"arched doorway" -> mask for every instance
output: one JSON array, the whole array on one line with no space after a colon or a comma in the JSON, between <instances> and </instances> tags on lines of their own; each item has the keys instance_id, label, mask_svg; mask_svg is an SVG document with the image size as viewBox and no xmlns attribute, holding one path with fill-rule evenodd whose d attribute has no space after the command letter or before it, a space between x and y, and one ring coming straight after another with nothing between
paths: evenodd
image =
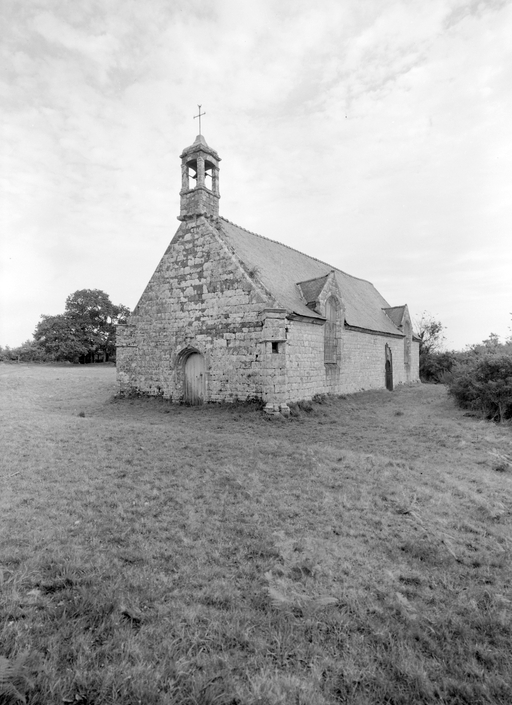
<instances>
[{"instance_id":1,"label":"arched doorway","mask_svg":"<svg viewBox=\"0 0 512 705\"><path fill-rule=\"evenodd\" d=\"M393 391L393 374L392 353L390 348L388 344L386 344L385 349L385 357L386 355L385 364L385 381L386 387L389 391Z\"/></svg>"},{"instance_id":2,"label":"arched doorway","mask_svg":"<svg viewBox=\"0 0 512 705\"><path fill-rule=\"evenodd\" d=\"M203 356L199 353L192 353L186 358L184 368L184 401L189 404L194 405L202 404L205 398L206 386L205 364Z\"/></svg>"}]
</instances>

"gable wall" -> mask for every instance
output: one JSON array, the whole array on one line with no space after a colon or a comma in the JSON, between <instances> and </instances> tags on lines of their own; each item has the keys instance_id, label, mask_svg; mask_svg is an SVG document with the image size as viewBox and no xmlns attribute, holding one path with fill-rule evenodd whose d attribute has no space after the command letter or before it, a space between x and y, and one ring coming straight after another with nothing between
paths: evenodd
<instances>
[{"instance_id":1,"label":"gable wall","mask_svg":"<svg viewBox=\"0 0 512 705\"><path fill-rule=\"evenodd\" d=\"M214 401L250 398L261 395L261 375L262 347L260 343L262 325L260 313L267 302L208 223L201 218L196 226L189 222L181 226L153 276L125 330L118 330L118 382L122 392L136 391L155 395L160 394L175 401L183 399L183 351L196 350L205 356L207 400Z\"/></svg>"}]
</instances>

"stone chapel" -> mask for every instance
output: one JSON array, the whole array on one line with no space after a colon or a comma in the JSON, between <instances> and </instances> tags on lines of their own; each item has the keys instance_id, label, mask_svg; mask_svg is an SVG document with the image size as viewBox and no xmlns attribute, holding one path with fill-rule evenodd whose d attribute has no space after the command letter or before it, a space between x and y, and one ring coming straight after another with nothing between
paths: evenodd
<instances>
[{"instance_id":1,"label":"stone chapel","mask_svg":"<svg viewBox=\"0 0 512 705\"><path fill-rule=\"evenodd\" d=\"M406 305L391 307L370 282L353 276L290 247L251 232L219 216L219 155L200 134L181 154L182 186L180 193L180 225L126 325L117 327L117 376L120 393L159 395L176 402L199 403L259 399L265 402L267 411L287 413L287 403L312 398L315 394L339 394L377 388L391 389L397 384L419 381L419 340L413 335L410 315Z\"/></svg>"}]
</instances>

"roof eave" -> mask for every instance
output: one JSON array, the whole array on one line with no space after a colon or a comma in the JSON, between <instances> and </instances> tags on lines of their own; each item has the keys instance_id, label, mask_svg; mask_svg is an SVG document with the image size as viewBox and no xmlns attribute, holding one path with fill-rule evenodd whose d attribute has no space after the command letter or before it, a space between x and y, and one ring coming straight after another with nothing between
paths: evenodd
<instances>
[{"instance_id":1,"label":"roof eave","mask_svg":"<svg viewBox=\"0 0 512 705\"><path fill-rule=\"evenodd\" d=\"M347 330L351 330L356 332L360 332L365 334L369 334L403 339L406 335L397 331L397 333L391 332L374 330L351 325L345 322L344 327Z\"/></svg>"},{"instance_id":2,"label":"roof eave","mask_svg":"<svg viewBox=\"0 0 512 705\"><path fill-rule=\"evenodd\" d=\"M311 323L317 325L322 325L325 323L326 319L319 316L310 316L302 314L292 311L287 314L287 319L294 321L298 321Z\"/></svg>"}]
</instances>

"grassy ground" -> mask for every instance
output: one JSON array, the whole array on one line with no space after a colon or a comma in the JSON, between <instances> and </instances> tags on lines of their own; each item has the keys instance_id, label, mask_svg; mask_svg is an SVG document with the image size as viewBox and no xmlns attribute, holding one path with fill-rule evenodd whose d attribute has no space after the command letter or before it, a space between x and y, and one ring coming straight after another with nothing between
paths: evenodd
<instances>
[{"instance_id":1,"label":"grassy ground","mask_svg":"<svg viewBox=\"0 0 512 705\"><path fill-rule=\"evenodd\" d=\"M512 469L505 459L512 457L512 427L491 425L454 408L442 386L422 386L359 394L299 408L289 420L267 420L256 406L186 408L155 400L114 400L114 368L106 366L67 367L0 365L0 591L0 703L25 702L29 703L243 705L409 704L420 703L512 703Z\"/></svg>"}]
</instances>

